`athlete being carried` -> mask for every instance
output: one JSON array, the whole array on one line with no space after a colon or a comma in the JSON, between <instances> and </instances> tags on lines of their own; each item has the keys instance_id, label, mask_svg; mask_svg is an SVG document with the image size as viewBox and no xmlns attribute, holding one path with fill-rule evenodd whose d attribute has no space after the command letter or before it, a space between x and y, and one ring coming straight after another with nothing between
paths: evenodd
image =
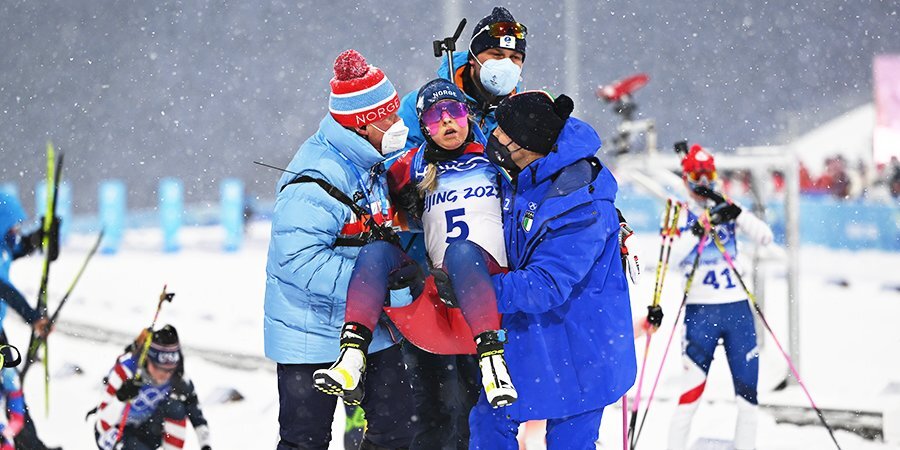
<instances>
[{"instance_id":1,"label":"athlete being carried","mask_svg":"<svg viewBox=\"0 0 900 450\"><path fill-rule=\"evenodd\" d=\"M427 252L436 276L426 276L422 268L399 247L385 241L377 241L367 245L360 252L349 284L345 320L341 337L340 357L330 368L315 371L315 386L326 393L342 396L345 402L357 402L362 398L367 349L375 326L385 308L385 298L389 289L408 285L415 300L409 306L387 309L390 317L407 339L420 348L439 354L477 353L486 396L493 407L507 406L518 399L503 356L505 334L501 328L490 274L502 271L506 264L499 196L496 184L497 170L483 154L483 136L472 121L462 92L452 82L436 78L421 88L417 100L418 119L427 142L405 154L391 166L388 179L393 196L412 218L421 220L424 229ZM446 307L439 298L458 298L458 309ZM447 291L447 277L452 282L453 292Z\"/></svg>"}]
</instances>

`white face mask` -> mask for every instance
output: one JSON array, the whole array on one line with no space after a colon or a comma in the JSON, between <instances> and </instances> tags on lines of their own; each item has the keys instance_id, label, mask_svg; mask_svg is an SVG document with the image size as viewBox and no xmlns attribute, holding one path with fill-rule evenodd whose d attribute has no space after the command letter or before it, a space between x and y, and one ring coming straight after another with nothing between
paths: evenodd
<instances>
[{"instance_id":1,"label":"white face mask","mask_svg":"<svg viewBox=\"0 0 900 450\"><path fill-rule=\"evenodd\" d=\"M474 59L481 65L479 78L484 88L490 93L496 96L502 96L511 93L518 83L520 79L521 71L521 67L517 65L509 58L497 59L490 59L483 63L479 62L477 58Z\"/></svg>"},{"instance_id":2,"label":"white face mask","mask_svg":"<svg viewBox=\"0 0 900 450\"><path fill-rule=\"evenodd\" d=\"M387 155L391 153L404 148L406 144L409 128L405 126L404 121L400 119L386 130L382 130L373 124L370 125L384 134L382 140L380 151L382 155Z\"/></svg>"}]
</instances>

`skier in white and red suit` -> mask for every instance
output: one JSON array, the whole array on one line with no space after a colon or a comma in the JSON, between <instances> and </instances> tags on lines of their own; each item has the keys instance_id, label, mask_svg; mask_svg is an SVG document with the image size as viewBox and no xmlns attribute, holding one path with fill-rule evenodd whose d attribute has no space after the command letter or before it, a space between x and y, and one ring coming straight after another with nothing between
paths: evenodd
<instances>
[{"instance_id":1,"label":"skier in white and red suit","mask_svg":"<svg viewBox=\"0 0 900 450\"><path fill-rule=\"evenodd\" d=\"M736 450L755 449L757 421L757 385L759 364L757 342L752 311L747 295L723 255L716 247L710 236L695 273L687 300L683 344L684 387L670 425L668 450L678 450L686 448L692 418L699 404L717 345L721 340L731 370L738 409L734 443ZM678 225L682 232L690 230L693 235L700 236L705 232L695 213L709 209L711 225L732 258L737 258L737 229L761 246L770 243L773 238L772 231L766 223L716 192L718 178L713 155L698 145L693 145L682 161L683 178L691 197L690 208L685 221ZM686 275L690 272L698 249L696 244L680 264Z\"/></svg>"}]
</instances>

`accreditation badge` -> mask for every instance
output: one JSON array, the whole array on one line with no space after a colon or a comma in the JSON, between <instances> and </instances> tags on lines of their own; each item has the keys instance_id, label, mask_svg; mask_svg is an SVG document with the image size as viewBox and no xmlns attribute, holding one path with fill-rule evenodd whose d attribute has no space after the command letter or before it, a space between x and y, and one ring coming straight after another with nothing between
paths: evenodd
<instances>
[{"instance_id":1,"label":"accreditation badge","mask_svg":"<svg viewBox=\"0 0 900 450\"><path fill-rule=\"evenodd\" d=\"M523 230L529 233L533 223L534 213L533 211L528 211L526 212L525 212L522 224Z\"/></svg>"}]
</instances>

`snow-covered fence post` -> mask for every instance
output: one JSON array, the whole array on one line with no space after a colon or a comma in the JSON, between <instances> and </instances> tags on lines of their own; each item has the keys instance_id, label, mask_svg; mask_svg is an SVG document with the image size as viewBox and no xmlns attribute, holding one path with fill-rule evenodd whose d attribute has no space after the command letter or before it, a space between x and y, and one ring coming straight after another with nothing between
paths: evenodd
<instances>
[{"instance_id":1,"label":"snow-covered fence post","mask_svg":"<svg viewBox=\"0 0 900 450\"><path fill-rule=\"evenodd\" d=\"M105 254L115 254L118 250L124 235L126 224L127 196L125 184L119 180L106 180L101 183L98 190L99 204L99 217L101 228L105 230L100 251Z\"/></svg>"},{"instance_id":2,"label":"snow-covered fence post","mask_svg":"<svg viewBox=\"0 0 900 450\"><path fill-rule=\"evenodd\" d=\"M160 181L159 192L159 213L160 223L163 235L163 250L166 252L177 252L180 248L178 241L178 231L182 224L183 216L183 190L181 181L173 178L165 178Z\"/></svg>"},{"instance_id":3,"label":"snow-covered fence post","mask_svg":"<svg viewBox=\"0 0 900 450\"><path fill-rule=\"evenodd\" d=\"M225 237L224 250L229 252L238 250L241 246L244 228L244 186L242 181L237 179L230 178L222 181L220 188L220 220L225 232Z\"/></svg>"}]
</instances>

